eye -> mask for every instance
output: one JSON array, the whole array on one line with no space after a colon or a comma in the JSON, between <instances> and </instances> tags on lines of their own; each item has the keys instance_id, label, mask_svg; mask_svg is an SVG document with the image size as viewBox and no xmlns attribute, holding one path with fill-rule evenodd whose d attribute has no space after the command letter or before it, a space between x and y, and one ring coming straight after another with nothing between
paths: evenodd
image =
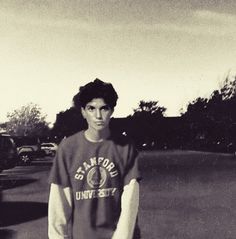
<instances>
[{"instance_id":1,"label":"eye","mask_svg":"<svg viewBox=\"0 0 236 239\"><path fill-rule=\"evenodd\" d=\"M105 111L109 111L110 109L111 108L107 105L106 105L102 107L101 106L101 110Z\"/></svg>"},{"instance_id":2,"label":"eye","mask_svg":"<svg viewBox=\"0 0 236 239\"><path fill-rule=\"evenodd\" d=\"M96 108L93 106L89 105L86 107L89 112L91 112Z\"/></svg>"}]
</instances>

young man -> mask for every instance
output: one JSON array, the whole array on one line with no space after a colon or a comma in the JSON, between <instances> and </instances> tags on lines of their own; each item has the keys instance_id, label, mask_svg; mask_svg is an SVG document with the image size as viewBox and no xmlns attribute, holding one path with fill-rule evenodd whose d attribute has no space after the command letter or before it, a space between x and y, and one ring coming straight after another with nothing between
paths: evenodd
<instances>
[{"instance_id":1,"label":"young man","mask_svg":"<svg viewBox=\"0 0 236 239\"><path fill-rule=\"evenodd\" d=\"M95 81L91 82L80 88L79 92L74 98L74 105L81 110L83 116L86 120L88 125L87 129L69 137L61 142L51 171L50 180L49 211L48 220L49 224L48 233L50 239L70 238L77 239L128 239L139 238L136 222L139 202L139 182L140 177L138 169L137 153L130 141L124 136L116 136L110 131L109 124L118 97L112 85L96 79Z\"/></svg>"}]
</instances>

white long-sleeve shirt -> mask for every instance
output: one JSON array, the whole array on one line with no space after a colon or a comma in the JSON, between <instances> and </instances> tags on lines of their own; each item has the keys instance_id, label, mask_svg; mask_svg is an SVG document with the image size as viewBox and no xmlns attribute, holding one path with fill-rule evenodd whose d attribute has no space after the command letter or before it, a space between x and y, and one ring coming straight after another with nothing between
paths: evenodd
<instances>
[{"instance_id":1,"label":"white long-sleeve shirt","mask_svg":"<svg viewBox=\"0 0 236 239\"><path fill-rule=\"evenodd\" d=\"M66 238L71 239L71 222L73 206L72 203L72 195L71 188L68 187L64 188L56 184L52 183L50 189L48 213L48 233L49 239L59 239ZM115 231L111 239L132 239L137 216L139 204L139 184L136 179L132 179L129 184L124 187L121 199L121 211L118 223Z\"/></svg>"}]
</instances>

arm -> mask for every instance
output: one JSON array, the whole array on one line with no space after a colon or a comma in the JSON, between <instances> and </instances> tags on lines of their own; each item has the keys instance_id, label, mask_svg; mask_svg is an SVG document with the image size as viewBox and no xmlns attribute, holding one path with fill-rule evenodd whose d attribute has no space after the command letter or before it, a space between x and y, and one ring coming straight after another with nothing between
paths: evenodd
<instances>
[{"instance_id":1,"label":"arm","mask_svg":"<svg viewBox=\"0 0 236 239\"><path fill-rule=\"evenodd\" d=\"M132 179L128 185L124 186L124 190L121 199L121 212L119 220L117 224L117 227L113 235L112 239L121 239L119 238L126 239L132 239L135 225L138 211L139 201L139 184L136 179Z\"/></svg>"},{"instance_id":2,"label":"arm","mask_svg":"<svg viewBox=\"0 0 236 239\"><path fill-rule=\"evenodd\" d=\"M63 188L60 186L56 184L52 183L50 189L48 208L48 235L49 239L55 239L55 238L59 239L70 238L70 227L72 211L72 201L71 190L69 187Z\"/></svg>"}]
</instances>

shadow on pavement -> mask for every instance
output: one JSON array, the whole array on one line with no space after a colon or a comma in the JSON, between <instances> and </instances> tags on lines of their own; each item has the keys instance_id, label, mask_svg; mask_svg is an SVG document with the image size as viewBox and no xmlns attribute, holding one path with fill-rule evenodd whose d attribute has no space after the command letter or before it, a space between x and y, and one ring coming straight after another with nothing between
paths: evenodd
<instances>
[{"instance_id":1,"label":"shadow on pavement","mask_svg":"<svg viewBox=\"0 0 236 239\"><path fill-rule=\"evenodd\" d=\"M48 205L47 203L33 202L23 202L18 201L14 202L1 202L0 205L0 227L4 227L21 223L33 220L47 216Z\"/></svg>"},{"instance_id":2,"label":"shadow on pavement","mask_svg":"<svg viewBox=\"0 0 236 239\"><path fill-rule=\"evenodd\" d=\"M0 177L0 189L4 190L17 187L26 185L34 182L38 180L35 179L26 179L28 178L21 179L13 177Z\"/></svg>"},{"instance_id":3,"label":"shadow on pavement","mask_svg":"<svg viewBox=\"0 0 236 239\"><path fill-rule=\"evenodd\" d=\"M7 229L0 229L0 238L3 239L11 239L15 238L16 234L17 234L16 231Z\"/></svg>"},{"instance_id":4,"label":"shadow on pavement","mask_svg":"<svg viewBox=\"0 0 236 239\"><path fill-rule=\"evenodd\" d=\"M54 163L53 162L52 160L41 160L40 159L32 161L30 165L33 166L50 166Z\"/></svg>"}]
</instances>

